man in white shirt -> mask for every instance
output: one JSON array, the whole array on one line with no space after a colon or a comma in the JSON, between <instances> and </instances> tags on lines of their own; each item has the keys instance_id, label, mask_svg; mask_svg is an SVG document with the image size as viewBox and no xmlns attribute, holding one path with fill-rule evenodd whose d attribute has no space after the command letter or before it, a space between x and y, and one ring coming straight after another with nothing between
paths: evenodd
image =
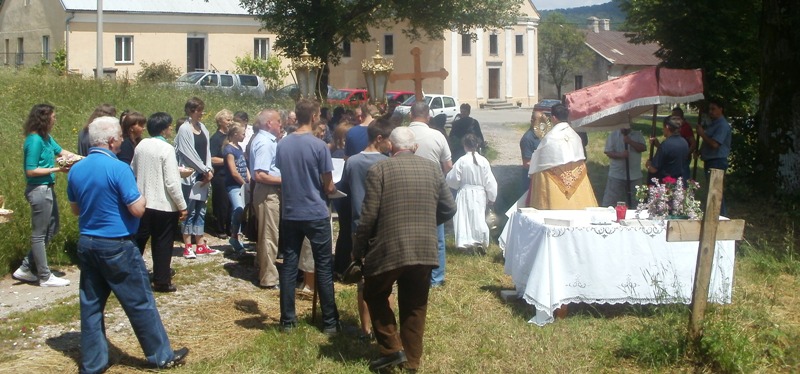
<instances>
[{"instance_id":1,"label":"man in white shirt","mask_svg":"<svg viewBox=\"0 0 800 374\"><path fill-rule=\"evenodd\" d=\"M408 126L414 133L418 147L414 154L433 161L441 165L443 175L446 175L452 168L451 152L445 136L440 132L430 128L427 124L430 119L430 107L423 101L417 101L411 106L410 114L412 122ZM431 278L431 287L439 287L444 285L445 271L445 252L444 225L442 224L437 226L438 238L438 245L439 267L432 270Z\"/></svg>"}]
</instances>

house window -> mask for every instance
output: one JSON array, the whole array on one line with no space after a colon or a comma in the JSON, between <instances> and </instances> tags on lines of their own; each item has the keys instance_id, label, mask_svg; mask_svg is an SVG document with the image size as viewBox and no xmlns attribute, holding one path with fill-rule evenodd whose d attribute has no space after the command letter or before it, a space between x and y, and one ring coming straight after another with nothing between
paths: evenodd
<instances>
[{"instance_id":1,"label":"house window","mask_svg":"<svg viewBox=\"0 0 800 374\"><path fill-rule=\"evenodd\" d=\"M498 36L495 34L491 34L489 37L489 54L495 56L499 55L498 54Z\"/></svg>"},{"instance_id":2,"label":"house window","mask_svg":"<svg viewBox=\"0 0 800 374\"><path fill-rule=\"evenodd\" d=\"M524 54L523 41L523 35L515 35L515 44L516 54L518 55L522 55Z\"/></svg>"},{"instance_id":3,"label":"house window","mask_svg":"<svg viewBox=\"0 0 800 374\"><path fill-rule=\"evenodd\" d=\"M581 75L576 75L575 78L575 90L583 88L583 76Z\"/></svg>"},{"instance_id":4,"label":"house window","mask_svg":"<svg viewBox=\"0 0 800 374\"><path fill-rule=\"evenodd\" d=\"M471 55L471 47L472 41L470 35L466 34L461 34L461 54L467 56Z\"/></svg>"},{"instance_id":5,"label":"house window","mask_svg":"<svg viewBox=\"0 0 800 374\"><path fill-rule=\"evenodd\" d=\"M46 36L42 36L42 56L44 60L49 61L50 61L50 40L49 36L45 35Z\"/></svg>"},{"instance_id":6,"label":"house window","mask_svg":"<svg viewBox=\"0 0 800 374\"><path fill-rule=\"evenodd\" d=\"M266 60L269 56L269 38L254 38L254 57L257 59Z\"/></svg>"},{"instance_id":7,"label":"house window","mask_svg":"<svg viewBox=\"0 0 800 374\"><path fill-rule=\"evenodd\" d=\"M351 43L348 41L343 41L342 46L343 53L343 57L351 57Z\"/></svg>"},{"instance_id":8,"label":"house window","mask_svg":"<svg viewBox=\"0 0 800 374\"><path fill-rule=\"evenodd\" d=\"M133 63L133 36L115 36L115 63Z\"/></svg>"},{"instance_id":9,"label":"house window","mask_svg":"<svg viewBox=\"0 0 800 374\"><path fill-rule=\"evenodd\" d=\"M10 41L9 39L5 39L4 42L4 64L7 65L9 64L10 46Z\"/></svg>"},{"instance_id":10,"label":"house window","mask_svg":"<svg viewBox=\"0 0 800 374\"><path fill-rule=\"evenodd\" d=\"M18 38L17 54L15 59L16 65L22 65L24 62L24 39L22 38Z\"/></svg>"},{"instance_id":11,"label":"house window","mask_svg":"<svg viewBox=\"0 0 800 374\"><path fill-rule=\"evenodd\" d=\"M394 48L393 41L393 35L389 34L390 35L384 35L384 55L393 55Z\"/></svg>"}]
</instances>

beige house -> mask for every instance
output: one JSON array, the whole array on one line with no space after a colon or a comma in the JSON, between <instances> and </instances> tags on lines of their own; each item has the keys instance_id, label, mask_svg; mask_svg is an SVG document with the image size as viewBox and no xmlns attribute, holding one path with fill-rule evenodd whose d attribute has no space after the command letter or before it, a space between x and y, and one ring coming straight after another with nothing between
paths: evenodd
<instances>
[{"instance_id":1,"label":"beige house","mask_svg":"<svg viewBox=\"0 0 800 374\"><path fill-rule=\"evenodd\" d=\"M260 30L260 23L234 0L103 0L103 69L132 79L140 68L141 63L168 61L185 72L203 70L233 71L235 57L250 54L264 58L273 53L274 34ZM444 35L444 41L410 43L397 28L390 30L373 30L372 35L380 45L381 53L393 60L396 72L412 72L413 60L409 52L416 45L423 50L421 63L423 71L436 71L444 67L449 73L448 79L427 79L423 85L424 92L448 94L473 105L495 100L531 105L537 101L538 76L537 27L540 16L530 0L522 0L522 16L515 25L495 30L477 30L477 41L453 32ZM63 48L67 55L67 66L70 71L89 77L93 75L97 59L97 0L5 0L0 10L0 62L7 66L35 65L42 60L52 60L56 52ZM375 54L376 43L348 45L349 54L343 58L341 64L331 68L330 84L339 88L365 87L360 61ZM413 90L413 82L407 81L390 84L389 90ZM286 83L292 83L292 78L287 76Z\"/></svg>"},{"instance_id":2,"label":"beige house","mask_svg":"<svg viewBox=\"0 0 800 374\"><path fill-rule=\"evenodd\" d=\"M132 77L139 71L141 61L152 63L166 60L185 71L208 70L234 70L234 57L249 54L265 57L270 54L274 35L259 31L260 23L239 6L238 0L183 0L153 1L105 0L103 7L103 69L116 69L116 75ZM97 0L5 0L0 11L0 38L4 65L30 65L39 63L43 59L51 60L58 49L65 48L68 57L67 64L70 71L92 77L97 58Z\"/></svg>"}]
</instances>

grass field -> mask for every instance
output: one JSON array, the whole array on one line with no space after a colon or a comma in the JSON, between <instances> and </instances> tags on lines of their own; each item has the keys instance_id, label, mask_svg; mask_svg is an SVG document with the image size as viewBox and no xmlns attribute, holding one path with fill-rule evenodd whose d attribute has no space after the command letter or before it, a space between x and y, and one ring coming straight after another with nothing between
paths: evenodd
<instances>
[{"instance_id":1,"label":"grass field","mask_svg":"<svg viewBox=\"0 0 800 374\"><path fill-rule=\"evenodd\" d=\"M731 216L748 220L744 240L738 244L732 305L710 305L702 345L693 348L685 339L689 308L681 306L576 305L568 318L541 328L527 323L534 310L526 303L501 301L498 291L514 287L503 271L503 256L494 244L486 257L462 255L448 246L448 286L431 291L422 373L459 373L600 372L647 373L698 372L705 373L796 372L800 366L800 264L798 260L797 205L766 197L758 200L731 201ZM179 267L176 282L198 290L185 300L162 294L156 298L174 344L191 346L190 363L174 372L211 373L367 373L367 363L378 350L342 335L329 340L311 323L307 303L300 327L292 335L280 334L276 327L277 293L259 292L247 284L224 289L214 288L215 282L231 275L221 266L198 264ZM29 209L22 193L25 183L21 170L21 126L32 104L47 102L56 105L58 123L53 134L65 149L74 149L78 132L95 106L105 102L147 113L166 111L180 118L184 101L193 93L126 83L100 83L0 70L0 94L5 110L0 113L0 148L6 155L0 166L0 194L6 195L6 207L17 211L13 222L0 225L0 274L12 271L27 250L30 232ZM14 314L0 321L0 367L14 372L74 372L78 348L75 329L79 316L75 297L46 309ZM60 174L57 183L62 231L48 250L53 263L72 263L76 237L76 219L69 214L65 193L66 178ZM139 346L128 330L109 322L113 353L119 360L110 373L144 372ZM252 99L203 94L209 118L221 108L253 112L266 104ZM589 148L591 182L602 192L608 160L602 154L604 134L592 133ZM336 286L342 320L353 325L357 320L354 286ZM19 348L30 330L47 330L50 325L67 332L46 340L50 348ZM637 124L647 136L649 123ZM126 318L120 314L110 318L118 322ZM213 129L212 117L204 122Z\"/></svg>"}]
</instances>

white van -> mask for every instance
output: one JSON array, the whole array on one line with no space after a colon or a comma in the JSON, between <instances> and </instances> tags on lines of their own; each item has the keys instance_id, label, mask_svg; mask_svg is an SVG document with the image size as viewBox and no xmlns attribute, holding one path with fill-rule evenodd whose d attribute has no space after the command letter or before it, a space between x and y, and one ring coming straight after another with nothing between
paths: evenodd
<instances>
[{"instance_id":1,"label":"white van","mask_svg":"<svg viewBox=\"0 0 800 374\"><path fill-rule=\"evenodd\" d=\"M256 75L242 74L236 74L213 72L191 72L183 75L177 79L176 84L180 87L196 87L204 89L218 90L235 93L244 94L250 94L256 96L262 96L266 93L266 88L262 79Z\"/></svg>"},{"instance_id":2,"label":"white van","mask_svg":"<svg viewBox=\"0 0 800 374\"><path fill-rule=\"evenodd\" d=\"M455 118L455 116L459 114L459 104L457 100L451 96L438 94L424 94L424 99L430 108L431 110L431 117L444 113L447 117L446 123L452 123ZM413 105L416 100L416 96L411 96L404 102L395 108L395 111L404 116L410 112L411 105Z\"/></svg>"}]
</instances>

